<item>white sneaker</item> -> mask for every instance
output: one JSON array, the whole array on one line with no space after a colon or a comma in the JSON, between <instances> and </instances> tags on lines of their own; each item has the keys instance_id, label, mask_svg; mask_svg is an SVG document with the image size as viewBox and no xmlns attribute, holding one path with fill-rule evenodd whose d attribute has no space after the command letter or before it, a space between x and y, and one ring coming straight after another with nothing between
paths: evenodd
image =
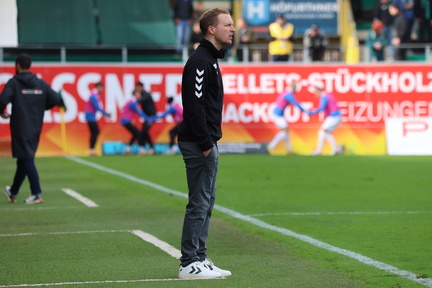
<instances>
[{"instance_id":1,"label":"white sneaker","mask_svg":"<svg viewBox=\"0 0 432 288\"><path fill-rule=\"evenodd\" d=\"M176 154L176 149L173 147L166 149L164 154L167 155L172 155Z\"/></svg>"},{"instance_id":2,"label":"white sneaker","mask_svg":"<svg viewBox=\"0 0 432 288\"><path fill-rule=\"evenodd\" d=\"M16 199L14 195L13 196L11 192L10 191L10 186L6 186L3 191L8 200L9 203L16 203Z\"/></svg>"},{"instance_id":3,"label":"white sneaker","mask_svg":"<svg viewBox=\"0 0 432 288\"><path fill-rule=\"evenodd\" d=\"M131 147L130 146L126 146L125 150L124 151L125 156L126 155L130 155L131 153Z\"/></svg>"},{"instance_id":4,"label":"white sneaker","mask_svg":"<svg viewBox=\"0 0 432 288\"><path fill-rule=\"evenodd\" d=\"M198 279L212 279L223 278L223 276L218 272L211 270L205 266L202 262L198 261L192 263L185 267L184 267L180 265L179 270L179 279L185 280Z\"/></svg>"},{"instance_id":5,"label":"white sneaker","mask_svg":"<svg viewBox=\"0 0 432 288\"><path fill-rule=\"evenodd\" d=\"M345 145L338 145L337 148L337 154L344 154L345 152Z\"/></svg>"},{"instance_id":6,"label":"white sneaker","mask_svg":"<svg viewBox=\"0 0 432 288\"><path fill-rule=\"evenodd\" d=\"M266 145L266 150L267 150L269 155L273 155L276 154L275 149L269 145Z\"/></svg>"},{"instance_id":7,"label":"white sneaker","mask_svg":"<svg viewBox=\"0 0 432 288\"><path fill-rule=\"evenodd\" d=\"M42 197L41 197L37 195L30 195L26 200L25 198L24 203L27 204L42 204L43 202L43 201Z\"/></svg>"},{"instance_id":8,"label":"white sneaker","mask_svg":"<svg viewBox=\"0 0 432 288\"><path fill-rule=\"evenodd\" d=\"M208 258L206 258L203 262L202 260L203 265L209 269L210 270L218 272L224 277L231 276L232 274L230 271L226 270L224 270L214 265L214 263Z\"/></svg>"}]
</instances>

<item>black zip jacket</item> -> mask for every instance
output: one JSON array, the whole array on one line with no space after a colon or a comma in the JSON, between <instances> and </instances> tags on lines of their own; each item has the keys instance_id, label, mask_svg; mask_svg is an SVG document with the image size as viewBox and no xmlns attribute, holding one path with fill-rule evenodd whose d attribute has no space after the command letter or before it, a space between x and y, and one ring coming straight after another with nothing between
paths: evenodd
<instances>
[{"instance_id":1,"label":"black zip jacket","mask_svg":"<svg viewBox=\"0 0 432 288\"><path fill-rule=\"evenodd\" d=\"M202 39L197 49L192 53L185 66L182 77L182 93L183 115L183 120L179 127L178 140L184 142L196 142L203 151L211 149L216 142L222 137L222 131L221 126L222 120L223 98L224 94L223 89L222 77L217 60L224 57L224 52L216 49L212 43L205 39Z\"/></svg>"},{"instance_id":2,"label":"black zip jacket","mask_svg":"<svg viewBox=\"0 0 432 288\"><path fill-rule=\"evenodd\" d=\"M12 103L12 109L11 113L10 124L12 143L12 151L13 157L20 159L30 159L34 158L38 145L43 123L44 111L53 107L62 105L62 101L58 94L43 80L38 78L37 76L29 72L25 72L18 74L7 82L0 97L0 111L3 111L8 103Z\"/></svg>"},{"instance_id":3,"label":"black zip jacket","mask_svg":"<svg viewBox=\"0 0 432 288\"><path fill-rule=\"evenodd\" d=\"M150 93L146 91L143 91L141 94L141 99L139 102L144 113L148 116L152 116L156 115L156 108L152 97Z\"/></svg>"}]
</instances>

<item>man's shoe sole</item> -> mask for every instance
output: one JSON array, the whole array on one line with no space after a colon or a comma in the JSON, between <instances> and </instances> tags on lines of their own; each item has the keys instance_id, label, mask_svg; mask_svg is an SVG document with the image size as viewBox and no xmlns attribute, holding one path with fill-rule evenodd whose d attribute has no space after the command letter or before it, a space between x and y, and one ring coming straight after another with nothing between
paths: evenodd
<instances>
[{"instance_id":1,"label":"man's shoe sole","mask_svg":"<svg viewBox=\"0 0 432 288\"><path fill-rule=\"evenodd\" d=\"M41 198L40 198L36 201L28 202L23 202L26 204L30 204L28 205L33 204L42 204L43 203L43 199Z\"/></svg>"},{"instance_id":2,"label":"man's shoe sole","mask_svg":"<svg viewBox=\"0 0 432 288\"><path fill-rule=\"evenodd\" d=\"M206 276L188 275L184 275L180 276L179 274L179 279L182 280L187 280L208 279L222 279L226 278L222 276L223 275L215 276Z\"/></svg>"}]
</instances>

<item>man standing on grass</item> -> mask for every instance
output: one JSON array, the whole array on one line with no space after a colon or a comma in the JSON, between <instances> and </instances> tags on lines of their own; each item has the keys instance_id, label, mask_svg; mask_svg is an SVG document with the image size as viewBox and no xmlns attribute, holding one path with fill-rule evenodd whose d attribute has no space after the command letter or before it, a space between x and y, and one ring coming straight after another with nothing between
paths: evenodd
<instances>
[{"instance_id":1,"label":"man standing on grass","mask_svg":"<svg viewBox=\"0 0 432 288\"><path fill-rule=\"evenodd\" d=\"M32 204L43 203L38 173L34 161L36 151L38 146L43 123L44 111L52 108L55 106L65 107L62 99L44 80L40 79L29 71L32 61L30 56L26 54L21 54L16 59L15 65L16 71L16 75L7 82L0 97L0 116L5 119L10 118L10 127L12 139L12 153L14 158L17 158L17 167L12 186L6 186L3 191L9 202L16 203L16 197L25 178L27 176L30 183L31 194L24 202L27 204ZM6 106L10 103L12 104L12 113L10 116L5 110Z\"/></svg>"},{"instance_id":2,"label":"man standing on grass","mask_svg":"<svg viewBox=\"0 0 432 288\"><path fill-rule=\"evenodd\" d=\"M182 79L182 86L183 122L179 125L178 144L185 163L189 194L189 198L185 213L181 243L181 264L179 268L179 279L188 279L219 278L231 275L231 272L217 267L208 259L206 254L207 250L206 245L212 211L214 206L216 182L219 156L217 142L222 136L221 124L222 120L223 96L223 86L221 73L217 59L225 57L221 48L232 44L235 29L229 11L215 8L207 11L200 17L200 28L204 36L198 47L191 55L184 68Z\"/></svg>"}]
</instances>

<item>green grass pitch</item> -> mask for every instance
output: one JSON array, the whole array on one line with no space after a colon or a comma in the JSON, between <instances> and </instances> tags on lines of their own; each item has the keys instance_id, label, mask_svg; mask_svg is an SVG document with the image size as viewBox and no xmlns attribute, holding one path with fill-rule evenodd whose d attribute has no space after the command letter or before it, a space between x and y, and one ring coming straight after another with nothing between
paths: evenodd
<instances>
[{"instance_id":1,"label":"green grass pitch","mask_svg":"<svg viewBox=\"0 0 432 288\"><path fill-rule=\"evenodd\" d=\"M180 155L172 156L113 156L86 158L36 158L39 171L45 203L40 205L26 205L21 202L29 195L28 182L24 183L16 204L8 204L4 196L0 204L0 287L125 287L333 287L381 287L385 288L432 287L432 157L408 156L295 156L275 157L264 155L221 155L217 187L217 197L208 244L208 256L220 267L231 270L234 275L221 280L176 281L179 261L162 250L138 237L132 231L137 230L150 234L178 249L186 200L186 185L184 165ZM15 169L15 159L0 158L0 186L10 185ZM89 207L63 192L63 188L71 189L94 201L100 207ZM376 266L364 262L377 261ZM409 273L406 278L399 274ZM393 266L396 272L388 271Z\"/></svg>"}]
</instances>

